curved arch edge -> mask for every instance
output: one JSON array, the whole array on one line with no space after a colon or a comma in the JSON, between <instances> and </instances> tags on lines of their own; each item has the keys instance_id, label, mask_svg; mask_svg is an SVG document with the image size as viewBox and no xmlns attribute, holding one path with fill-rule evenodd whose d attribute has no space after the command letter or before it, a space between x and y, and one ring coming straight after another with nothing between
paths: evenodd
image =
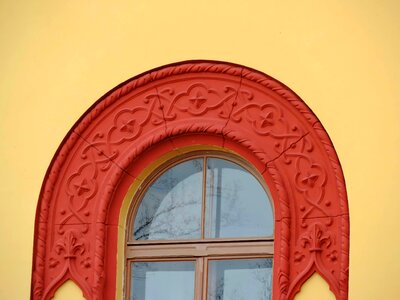
<instances>
[{"instance_id":1,"label":"curved arch edge","mask_svg":"<svg viewBox=\"0 0 400 300\"><path fill-rule=\"evenodd\" d=\"M310 276L309 272L318 271L328 282L337 298L341 300L347 299L349 240L349 224L347 198L343 173L331 141L316 117L297 95L278 81L262 73L237 65L204 61L194 61L167 66L143 74L124 83L100 99L77 123L64 140L51 163L42 187L36 217L32 293L32 299L49 299L55 286L69 278L75 281L83 290L87 299L102 299L105 289L105 282L112 280L106 270L115 270L115 261L106 244L114 239L111 227L118 225L108 221L109 210L113 203L113 197L122 177L127 176L133 180L136 174L126 171L145 152L167 141L171 150L179 149L179 137L204 136L203 143L216 144L227 149L245 149L263 174L269 178L268 184L273 187L275 206L278 207L275 250L274 299L293 299L295 290ZM182 100L195 89L206 98L192 105ZM125 103L130 105L116 113ZM108 291L105 298L116 294ZM123 121L120 116L127 116Z\"/></svg>"}]
</instances>

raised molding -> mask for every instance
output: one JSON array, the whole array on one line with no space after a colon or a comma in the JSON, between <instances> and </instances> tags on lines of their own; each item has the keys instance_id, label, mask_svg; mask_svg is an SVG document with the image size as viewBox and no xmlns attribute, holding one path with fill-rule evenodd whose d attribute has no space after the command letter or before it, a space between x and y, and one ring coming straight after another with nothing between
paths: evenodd
<instances>
[{"instance_id":1,"label":"raised molding","mask_svg":"<svg viewBox=\"0 0 400 300\"><path fill-rule=\"evenodd\" d=\"M310 276L316 271L326 280L338 300L348 300L349 219L345 184L340 164L328 135L314 114L298 96L283 84L262 73L239 65L209 61L190 61L167 66L142 74L129 80L102 97L73 127L60 146L49 168L43 183L36 216L31 299L51 299L59 286L69 278L79 285L87 299L115 299L117 232L114 228L118 217L109 212L120 209L123 192L120 184L122 180L134 181L136 163L144 158L150 150L162 148L166 151L195 143L213 146L214 138L222 142L216 146L237 152L256 165L270 188L275 208L275 236L273 298L277 300L291 300Z\"/></svg>"}]
</instances>

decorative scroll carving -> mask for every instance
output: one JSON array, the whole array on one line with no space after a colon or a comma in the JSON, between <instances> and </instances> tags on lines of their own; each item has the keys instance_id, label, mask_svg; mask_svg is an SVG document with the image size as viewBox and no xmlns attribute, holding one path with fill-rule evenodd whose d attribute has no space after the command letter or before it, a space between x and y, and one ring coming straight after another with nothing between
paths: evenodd
<instances>
[{"instance_id":1,"label":"decorative scroll carving","mask_svg":"<svg viewBox=\"0 0 400 300\"><path fill-rule=\"evenodd\" d=\"M217 90L208 87L201 83L194 83L187 88L186 90L177 92L170 88L167 90L171 96L175 94L166 111L165 119L170 121L176 118L176 114L173 110L178 110L183 112L187 112L191 115L196 116L200 116L205 114L209 111L222 107L225 103L236 95L236 91L233 87L227 86L225 89L225 95L223 96L219 94ZM163 99L167 99L165 96Z\"/></svg>"},{"instance_id":2,"label":"decorative scroll carving","mask_svg":"<svg viewBox=\"0 0 400 300\"><path fill-rule=\"evenodd\" d=\"M50 168L43 185L36 222L34 263L32 279L32 299L50 299L58 286L68 279L73 279L82 289L87 299L102 299L115 296L115 286L104 284L106 277L114 274L116 245L109 247L109 241L115 241L116 237L109 225L118 221L108 213L118 201L115 197L120 181L127 176L132 180L129 169L151 149L161 147L162 143L183 136L196 136L197 141L208 141L207 137L221 137L224 141L223 147L232 150L244 148L244 158L254 158L265 166L262 172L274 199L276 221L274 271L274 299L292 299L303 283L316 270L327 280L338 300L347 300L348 264L348 216L346 192L343 177L338 160L328 137L316 118L299 97L282 84L265 75L239 66L208 62L192 62L163 68L131 80L105 97L81 119L60 148Z\"/></svg>"}]
</instances>

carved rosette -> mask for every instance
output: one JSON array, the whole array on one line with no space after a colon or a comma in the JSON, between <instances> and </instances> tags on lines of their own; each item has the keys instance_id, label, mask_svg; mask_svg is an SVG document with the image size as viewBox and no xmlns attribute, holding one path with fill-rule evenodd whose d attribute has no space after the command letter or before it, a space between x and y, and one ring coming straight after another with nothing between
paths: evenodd
<instances>
[{"instance_id":1,"label":"carved rosette","mask_svg":"<svg viewBox=\"0 0 400 300\"><path fill-rule=\"evenodd\" d=\"M165 67L133 79L106 96L83 117L60 147L44 181L36 223L32 294L32 299L50 299L58 287L67 279L72 279L81 287L87 299L103 299L115 294L115 285L105 285L105 280L112 283L116 278L105 278L115 271L115 256L107 243L117 240L110 226L118 221L109 216L121 178L126 175L133 180L136 175L130 173L136 161L147 151L166 141L176 148L175 139L182 136L196 135L198 141L209 136L218 137L223 141L220 147L231 149L232 145L243 148L263 166L260 170L271 190L274 202L276 220L274 271L274 299L292 299L303 283L313 272L319 272L327 281L338 299L347 299L348 247L348 215L346 194L341 168L330 141L316 118L300 98L279 82L265 75L239 66L209 62L195 62Z\"/></svg>"}]
</instances>

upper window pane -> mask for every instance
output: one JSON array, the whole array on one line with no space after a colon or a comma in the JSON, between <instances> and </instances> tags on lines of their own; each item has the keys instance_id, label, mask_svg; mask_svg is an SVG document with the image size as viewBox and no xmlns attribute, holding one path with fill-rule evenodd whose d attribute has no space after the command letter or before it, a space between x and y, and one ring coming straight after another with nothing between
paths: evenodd
<instances>
[{"instance_id":1,"label":"upper window pane","mask_svg":"<svg viewBox=\"0 0 400 300\"><path fill-rule=\"evenodd\" d=\"M206 219L205 238L249 237L272 236L273 232L273 213L270 201L266 192L260 183L253 175L243 168L236 164L225 160L210 157L207 161L206 208Z\"/></svg>"},{"instance_id":2,"label":"upper window pane","mask_svg":"<svg viewBox=\"0 0 400 300\"><path fill-rule=\"evenodd\" d=\"M203 159L195 159L178 164L167 171L154 182L147 191L141 202L134 222L133 235L135 240L167 240L192 239L201 238L202 185L203 169Z\"/></svg>"},{"instance_id":3,"label":"upper window pane","mask_svg":"<svg viewBox=\"0 0 400 300\"><path fill-rule=\"evenodd\" d=\"M223 159L204 156L200 158L185 161L172 167L165 172L152 183L145 193L138 208L134 222L132 235L134 240L176 240L210 238L244 238L272 236L274 223L272 206L269 197L262 185L254 175L236 163Z\"/></svg>"}]
</instances>

